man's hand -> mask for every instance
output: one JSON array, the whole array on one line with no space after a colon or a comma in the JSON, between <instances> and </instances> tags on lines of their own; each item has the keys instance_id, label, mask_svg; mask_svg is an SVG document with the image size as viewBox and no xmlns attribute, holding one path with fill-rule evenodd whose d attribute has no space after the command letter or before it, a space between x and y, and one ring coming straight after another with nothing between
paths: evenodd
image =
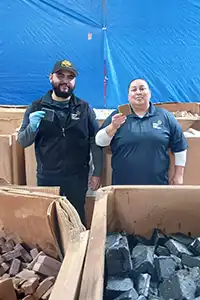
<instances>
[{"instance_id":1,"label":"man's hand","mask_svg":"<svg viewBox=\"0 0 200 300\"><path fill-rule=\"evenodd\" d=\"M94 176L93 175L90 179L89 184L89 188L94 191L97 190L100 186L100 177Z\"/></svg>"},{"instance_id":2,"label":"man's hand","mask_svg":"<svg viewBox=\"0 0 200 300\"><path fill-rule=\"evenodd\" d=\"M31 113L29 117L30 125L31 128L34 133L38 128L42 119L45 117L45 112L43 111L38 111Z\"/></svg>"}]
</instances>

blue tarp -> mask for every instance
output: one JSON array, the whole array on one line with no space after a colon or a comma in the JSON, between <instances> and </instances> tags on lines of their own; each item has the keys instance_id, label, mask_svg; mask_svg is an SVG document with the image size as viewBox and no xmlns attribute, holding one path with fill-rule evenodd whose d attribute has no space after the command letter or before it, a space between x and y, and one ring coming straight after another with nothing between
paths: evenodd
<instances>
[{"instance_id":1,"label":"blue tarp","mask_svg":"<svg viewBox=\"0 0 200 300\"><path fill-rule=\"evenodd\" d=\"M106 34L108 83L107 94L107 103L108 107L116 107L116 105L127 102L127 89L129 81L135 78L143 78L148 81L152 90L152 98L153 102L200 102L200 1L196 0L169 0L165 1L155 0L117 0L107 0L107 30Z\"/></svg>"},{"instance_id":2,"label":"blue tarp","mask_svg":"<svg viewBox=\"0 0 200 300\"><path fill-rule=\"evenodd\" d=\"M48 76L56 60L69 59L76 65L79 71L77 82L76 95L88 101L94 108L104 108L104 62L106 62L107 79L106 100L106 108L115 108L118 104L127 103L127 87L130 80L138 77L146 79L149 83L152 90L152 98L154 102L193 102L200 101L200 2L196 0L170 0L166 1L154 0L67 0L7 0L0 2L0 104L28 104L43 95L50 87Z\"/></svg>"},{"instance_id":3,"label":"blue tarp","mask_svg":"<svg viewBox=\"0 0 200 300\"><path fill-rule=\"evenodd\" d=\"M90 102L93 107L101 107L103 104L103 77L104 63L102 24L102 9L99 1L81 0L70 0L66 1L62 0L0 0L0 7L0 104L27 104L40 97L51 87L49 83L48 77L56 60L69 59L75 64L79 72L76 91L77 95ZM92 39L90 39L90 33L92 33Z\"/></svg>"}]
</instances>

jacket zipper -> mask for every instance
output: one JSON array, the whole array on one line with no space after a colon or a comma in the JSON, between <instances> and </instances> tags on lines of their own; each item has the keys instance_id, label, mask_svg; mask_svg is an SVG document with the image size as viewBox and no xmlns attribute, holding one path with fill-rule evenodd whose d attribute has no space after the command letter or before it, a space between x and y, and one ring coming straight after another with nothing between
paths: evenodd
<instances>
[{"instance_id":1,"label":"jacket zipper","mask_svg":"<svg viewBox=\"0 0 200 300\"><path fill-rule=\"evenodd\" d=\"M63 126L62 129L63 137L65 137L65 128Z\"/></svg>"}]
</instances>

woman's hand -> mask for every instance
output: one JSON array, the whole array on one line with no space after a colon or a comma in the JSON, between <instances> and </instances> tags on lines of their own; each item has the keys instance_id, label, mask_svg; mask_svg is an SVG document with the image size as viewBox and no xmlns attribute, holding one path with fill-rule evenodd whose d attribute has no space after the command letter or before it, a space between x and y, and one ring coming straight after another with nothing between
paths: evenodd
<instances>
[{"instance_id":1,"label":"woman's hand","mask_svg":"<svg viewBox=\"0 0 200 300\"><path fill-rule=\"evenodd\" d=\"M170 185L182 185L183 183L183 175L181 175L177 174L179 175L173 175L175 176L171 178L173 179L170 180Z\"/></svg>"},{"instance_id":2,"label":"woman's hand","mask_svg":"<svg viewBox=\"0 0 200 300\"><path fill-rule=\"evenodd\" d=\"M120 114L117 114L112 117L112 120L111 124L106 127L106 131L109 137L113 137L114 136L116 132L126 120L126 116L123 115L119 113Z\"/></svg>"},{"instance_id":3,"label":"woman's hand","mask_svg":"<svg viewBox=\"0 0 200 300\"><path fill-rule=\"evenodd\" d=\"M180 166L175 166L175 171L174 175L170 180L169 184L172 185L181 185L183 184L184 174L184 167Z\"/></svg>"},{"instance_id":4,"label":"woman's hand","mask_svg":"<svg viewBox=\"0 0 200 300\"><path fill-rule=\"evenodd\" d=\"M122 124L126 121L126 116L121 114L122 113L117 113L119 114L115 114L112 118L112 123L111 123L114 128L116 129L120 128Z\"/></svg>"}]
</instances>

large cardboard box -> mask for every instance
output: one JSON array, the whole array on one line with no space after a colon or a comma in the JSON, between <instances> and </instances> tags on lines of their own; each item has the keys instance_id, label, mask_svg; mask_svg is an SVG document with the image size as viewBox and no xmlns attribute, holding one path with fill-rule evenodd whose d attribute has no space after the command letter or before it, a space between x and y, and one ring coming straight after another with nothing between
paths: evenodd
<instances>
[{"instance_id":1,"label":"large cardboard box","mask_svg":"<svg viewBox=\"0 0 200 300\"><path fill-rule=\"evenodd\" d=\"M16 129L16 128L20 127L24 114L26 107L24 106L0 106L0 134L12 134Z\"/></svg>"},{"instance_id":2,"label":"large cardboard box","mask_svg":"<svg viewBox=\"0 0 200 300\"><path fill-rule=\"evenodd\" d=\"M187 139L189 147L187 153L187 163L185 168L184 181L184 185L200 185L200 150L199 152L200 146L200 138L199 136L193 137L187 137ZM103 180L103 186L107 186L111 185L112 172L111 165L111 159L112 155L109 146L106 150L105 155L105 164ZM169 172L169 177L173 174L174 168L173 169L174 160L174 156L170 153L171 164Z\"/></svg>"},{"instance_id":3,"label":"large cardboard box","mask_svg":"<svg viewBox=\"0 0 200 300\"><path fill-rule=\"evenodd\" d=\"M10 134L0 135L0 178L3 178L12 184L25 184L25 168L24 155L24 151L20 146L18 143L17 138L17 133L12 133L14 134Z\"/></svg>"},{"instance_id":4,"label":"large cardboard box","mask_svg":"<svg viewBox=\"0 0 200 300\"><path fill-rule=\"evenodd\" d=\"M0 147L1 151L0 153L1 157L0 160L3 167L0 172L0 177L4 178L13 184L25 184L25 170L24 155L24 151L19 145L17 141L17 136L16 129L19 128L23 118L26 107L24 106L4 106L0 105Z\"/></svg>"},{"instance_id":5,"label":"large cardboard box","mask_svg":"<svg viewBox=\"0 0 200 300\"><path fill-rule=\"evenodd\" d=\"M150 237L154 228L158 228L167 234L181 232L194 237L200 236L199 218L200 214L200 207L199 203L200 195L200 186L134 186L136 187L128 186L121 187L119 186L113 186L99 190L96 198L89 239L85 261L79 299L84 300L92 299L95 300L103 300L105 249L105 244L107 232L118 232L125 231L129 234L138 234L146 237Z\"/></svg>"},{"instance_id":6,"label":"large cardboard box","mask_svg":"<svg viewBox=\"0 0 200 300\"><path fill-rule=\"evenodd\" d=\"M193 114L197 114L200 115L200 108L199 103L194 102L190 103L184 103L170 102L168 103L155 103L155 106L157 106L165 109L171 112L184 111L185 111L189 112Z\"/></svg>"},{"instance_id":7,"label":"large cardboard box","mask_svg":"<svg viewBox=\"0 0 200 300\"><path fill-rule=\"evenodd\" d=\"M200 146L200 136L196 136L192 137L186 137L189 145L187 156L187 164L185 169L184 182L185 185L200 185L200 150L199 152ZM25 150L26 172L26 179L28 185L36 185L36 162L35 157L34 146L30 146ZM104 169L102 181L102 186L107 186L111 185L112 170L111 167L111 156L112 156L111 152L110 147L105 148L104 163ZM172 174L173 170L172 166L174 162L173 156L171 154L171 166L168 174Z\"/></svg>"},{"instance_id":8,"label":"large cardboard box","mask_svg":"<svg viewBox=\"0 0 200 300\"><path fill-rule=\"evenodd\" d=\"M184 181L184 185L200 185L200 150L199 152L200 146L200 137L189 137L187 138L189 146L187 157L187 164L185 170ZM36 166L34 150L33 145L25 150L26 161L26 169L27 181L28 185L36 185L36 172L35 174ZM111 184L112 169L111 168L111 157L112 155L109 147L107 147L105 151L104 162L104 170L102 180L102 186L110 186ZM85 207L87 223L87 228L91 228L90 227L93 211L95 195L87 195L86 200L86 205ZM171 154L171 166L169 172L170 177L173 173L173 168L174 158Z\"/></svg>"},{"instance_id":9,"label":"large cardboard box","mask_svg":"<svg viewBox=\"0 0 200 300\"><path fill-rule=\"evenodd\" d=\"M12 183L13 179L12 174L12 150L11 146L12 142L11 135L0 135L0 178L3 178L9 182Z\"/></svg>"},{"instance_id":10,"label":"large cardboard box","mask_svg":"<svg viewBox=\"0 0 200 300\"><path fill-rule=\"evenodd\" d=\"M66 299L73 300L77 299L79 292L79 288L85 256L88 239L88 231L86 231L81 223L75 226L80 221L73 209L69 209L68 212L58 208L57 204L61 203L61 199L58 195L58 188L44 187L39 188L23 186L9 186L0 186L0 229L4 229L5 232L13 235L21 240L31 248L37 247L49 255L56 258L63 258L62 265L50 297L51 300ZM3 295L2 300L10 300L9 296L10 286L0 281L0 290ZM59 237L62 235L62 244ZM71 225L71 230L69 230L69 222Z\"/></svg>"},{"instance_id":11,"label":"large cardboard box","mask_svg":"<svg viewBox=\"0 0 200 300\"><path fill-rule=\"evenodd\" d=\"M26 183L29 185L36 185L36 161L35 156L34 145L32 145L24 150L25 154L25 159L26 179ZM157 103L156 106L162 107L166 109L171 112L180 111L185 111L190 112L194 114L200 114L200 107L199 103ZM110 178L111 174L110 165L109 160L110 162L110 154L109 149L106 149L106 157L105 155L106 164L105 162L106 168L104 173L103 184L106 185L110 185ZM18 108L19 109L15 109L16 117L14 118L22 118L22 112L23 114L25 109L21 108L22 109ZM200 121L197 121L191 126L197 130L200 130ZM98 116L98 121L100 126L103 123L104 119L100 118L100 116ZM6 113L4 110L4 115L6 115ZM1 109L0 111L0 117L1 115ZM188 181L192 183L192 180ZM7 112L7 116L8 118L8 114ZM187 185L187 180L186 183Z\"/></svg>"},{"instance_id":12,"label":"large cardboard box","mask_svg":"<svg viewBox=\"0 0 200 300\"><path fill-rule=\"evenodd\" d=\"M24 149L25 159L25 168L26 180L26 184L29 185L36 186L37 184L36 173L36 169L37 165L36 164L35 149L34 144Z\"/></svg>"}]
</instances>

